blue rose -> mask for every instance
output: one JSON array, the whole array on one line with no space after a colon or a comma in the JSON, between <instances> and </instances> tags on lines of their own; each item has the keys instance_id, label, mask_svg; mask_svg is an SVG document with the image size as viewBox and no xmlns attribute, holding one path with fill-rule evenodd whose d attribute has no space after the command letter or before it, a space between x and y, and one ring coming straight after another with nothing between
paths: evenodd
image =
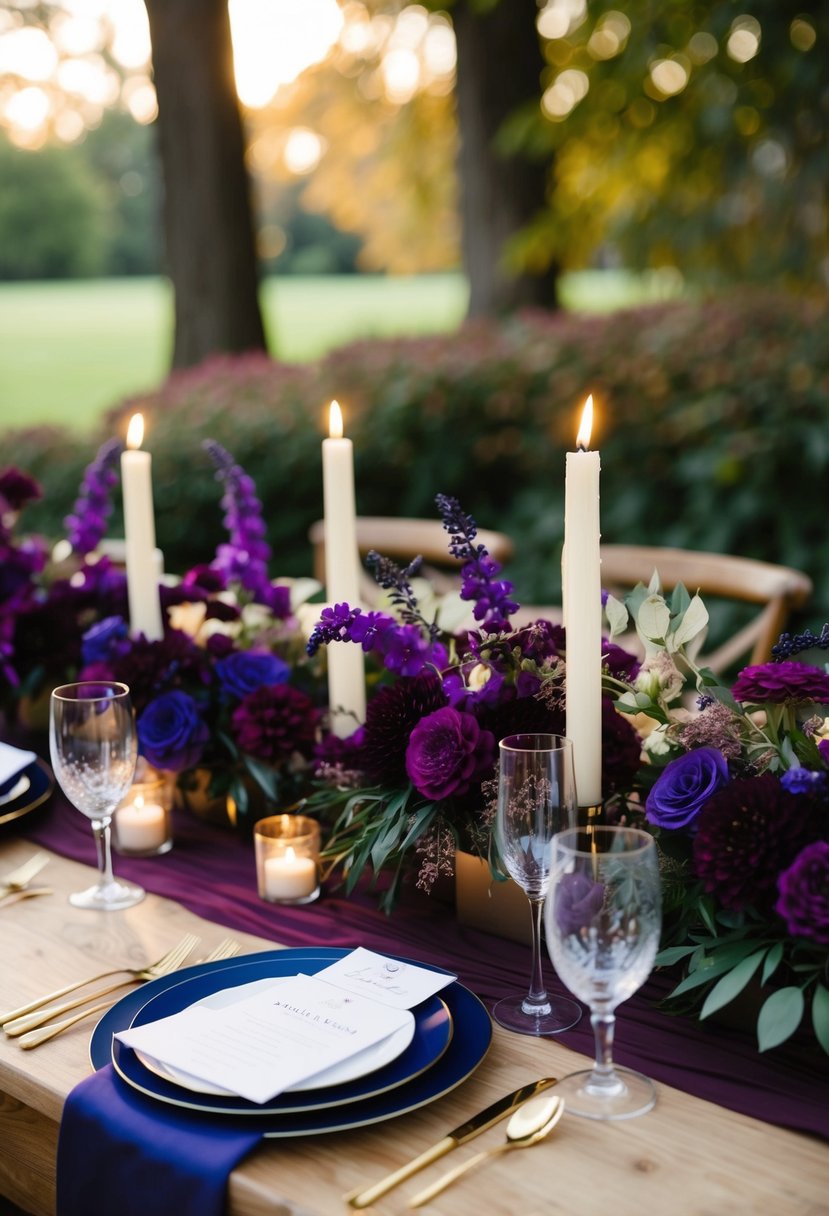
<instances>
[{"instance_id":1,"label":"blue rose","mask_svg":"<svg viewBox=\"0 0 829 1216\"><path fill-rule=\"evenodd\" d=\"M645 808L647 820L657 826L668 829L684 828L693 822L704 805L714 793L729 781L727 761L722 752L712 747L702 747L691 751L669 763L658 778L646 800Z\"/></svg>"},{"instance_id":2,"label":"blue rose","mask_svg":"<svg viewBox=\"0 0 829 1216\"><path fill-rule=\"evenodd\" d=\"M209 730L201 717L195 701L190 695L181 691L165 692L149 703L137 721L137 733L141 753L155 768L176 771L181 771L196 765L199 761L209 738Z\"/></svg>"},{"instance_id":3,"label":"blue rose","mask_svg":"<svg viewBox=\"0 0 829 1216\"><path fill-rule=\"evenodd\" d=\"M286 683L290 676L290 666L278 657L267 652L236 651L216 663L215 671L224 692L241 700L249 694L264 686Z\"/></svg>"},{"instance_id":4,"label":"blue rose","mask_svg":"<svg viewBox=\"0 0 829 1216\"><path fill-rule=\"evenodd\" d=\"M82 636L82 660L85 665L98 662L105 662L115 658L129 650L129 633L126 621L119 615L108 617L93 625Z\"/></svg>"}]
</instances>

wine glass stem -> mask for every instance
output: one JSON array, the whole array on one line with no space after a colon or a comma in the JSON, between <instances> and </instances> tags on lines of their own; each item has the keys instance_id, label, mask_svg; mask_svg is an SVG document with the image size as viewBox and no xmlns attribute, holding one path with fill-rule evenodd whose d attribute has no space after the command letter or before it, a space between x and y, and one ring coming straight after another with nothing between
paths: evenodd
<instances>
[{"instance_id":1,"label":"wine glass stem","mask_svg":"<svg viewBox=\"0 0 829 1216\"><path fill-rule=\"evenodd\" d=\"M614 1066L612 1056L615 1022L615 1015L611 1012L599 1010L591 1012L591 1023L593 1028L595 1040L595 1065L593 1079L598 1082L605 1081L612 1084L615 1079Z\"/></svg>"},{"instance_id":2,"label":"wine glass stem","mask_svg":"<svg viewBox=\"0 0 829 1216\"><path fill-rule=\"evenodd\" d=\"M111 853L111 818L92 820L92 827L95 842L100 883L103 886L110 886L113 881L113 875Z\"/></svg>"},{"instance_id":3,"label":"wine glass stem","mask_svg":"<svg viewBox=\"0 0 829 1216\"><path fill-rule=\"evenodd\" d=\"M530 989L524 1003L526 1007L534 1012L543 1013L549 1012L550 1006L543 979L542 966L541 937L541 927L544 903L544 899L531 899L532 929L532 963Z\"/></svg>"}]
</instances>

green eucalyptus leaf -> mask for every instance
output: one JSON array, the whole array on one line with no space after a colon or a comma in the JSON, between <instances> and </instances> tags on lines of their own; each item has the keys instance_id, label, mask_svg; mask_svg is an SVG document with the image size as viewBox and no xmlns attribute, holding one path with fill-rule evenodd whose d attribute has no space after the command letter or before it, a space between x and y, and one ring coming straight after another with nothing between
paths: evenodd
<instances>
[{"instance_id":1,"label":"green eucalyptus leaf","mask_svg":"<svg viewBox=\"0 0 829 1216\"><path fill-rule=\"evenodd\" d=\"M623 603L609 593L605 606L605 612L609 627L611 639L624 633L628 626L629 618L628 610Z\"/></svg>"},{"instance_id":2,"label":"green eucalyptus leaf","mask_svg":"<svg viewBox=\"0 0 829 1216\"><path fill-rule=\"evenodd\" d=\"M674 645L677 649L687 644L695 638L708 626L709 614L700 596L697 594L692 598L688 607L685 611L680 622L674 631L673 640Z\"/></svg>"},{"instance_id":3,"label":"green eucalyptus leaf","mask_svg":"<svg viewBox=\"0 0 829 1216\"><path fill-rule=\"evenodd\" d=\"M762 1052L777 1046L791 1037L801 1022L805 1003L803 993L799 987L789 986L774 993L767 999L760 1011L757 1026L758 1049Z\"/></svg>"},{"instance_id":4,"label":"green eucalyptus leaf","mask_svg":"<svg viewBox=\"0 0 829 1216\"><path fill-rule=\"evenodd\" d=\"M743 991L758 969L766 954L765 948L744 959L718 981L709 993L700 1012L700 1019L704 1019L728 1004Z\"/></svg>"},{"instance_id":5,"label":"green eucalyptus leaf","mask_svg":"<svg viewBox=\"0 0 829 1216\"><path fill-rule=\"evenodd\" d=\"M829 1055L829 990L823 985L818 983L813 994L812 1005L812 1022L816 1038L825 1052Z\"/></svg>"},{"instance_id":6,"label":"green eucalyptus leaf","mask_svg":"<svg viewBox=\"0 0 829 1216\"><path fill-rule=\"evenodd\" d=\"M670 612L663 598L656 595L650 595L642 603L636 620L637 630L646 639L653 642L659 642L664 641L670 629Z\"/></svg>"}]
</instances>

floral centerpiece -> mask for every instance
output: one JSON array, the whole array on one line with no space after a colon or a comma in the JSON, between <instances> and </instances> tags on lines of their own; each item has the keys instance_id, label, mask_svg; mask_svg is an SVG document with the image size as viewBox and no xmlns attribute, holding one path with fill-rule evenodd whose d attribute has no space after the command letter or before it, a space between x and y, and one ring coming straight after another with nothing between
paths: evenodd
<instances>
[{"instance_id":1,"label":"floral centerpiece","mask_svg":"<svg viewBox=\"0 0 829 1216\"><path fill-rule=\"evenodd\" d=\"M317 788L305 808L332 819L332 830L324 852L330 872L341 871L350 891L365 870L391 872L391 881L381 896L381 905L389 911L398 897L400 880L409 862L414 862L417 886L429 891L440 874L452 874L457 847L488 857L497 877L503 878L493 849L491 827L497 794L497 743L504 736L524 730L564 734L565 657L563 628L544 619L517 630L509 622L518 607L499 566L476 539L477 527L454 499L438 495L437 504L447 533L450 554L460 561L460 604L474 627L459 633L445 603L438 609L426 609L416 589L419 560L404 569L374 553L368 557L376 579L387 594L388 611L368 611L342 603L325 609L308 645L312 655L324 644L361 645L370 666L366 721L347 739L325 736L316 754ZM605 783L609 800L621 798L631 787L640 764L640 741L634 726L614 709L611 691L603 703L603 739ZM609 641L605 649L605 669L610 689L636 674L637 659Z\"/></svg>"},{"instance_id":2,"label":"floral centerpiece","mask_svg":"<svg viewBox=\"0 0 829 1216\"><path fill-rule=\"evenodd\" d=\"M671 1004L709 1016L740 995L753 979L776 984L758 1012L758 1044L762 1051L786 1040L801 1024L807 1004L816 1039L829 1052L829 676L825 665L794 660L807 649L829 650L829 630L780 640L772 662L744 670L730 689L693 659L709 620L704 603L679 585L667 601L656 576L649 587L639 586L622 603L607 595L608 638L603 650L603 761L606 810L611 821L632 822L655 835L660 852L665 895L665 930L660 965L683 965L687 973L672 992ZM324 611L309 645L358 643L374 663L365 724L348 739L325 738L316 756L318 787L307 807L334 818L325 856L350 889L365 870L393 870L381 905L392 908L406 861L414 860L417 885L429 890L439 874L449 872L458 846L488 857L495 877L501 877L490 830L495 808L497 740L518 730L563 733L567 638L564 629L545 620L512 630L512 587L476 540L474 524L453 499L438 498L452 553L461 560L462 599L472 606L477 627L460 636L441 630L439 620L422 613L412 586L418 563L403 570L374 554L374 573L389 595L388 613L337 605ZM613 642L632 627L638 633L642 662ZM687 706L689 684L698 700Z\"/></svg>"},{"instance_id":3,"label":"floral centerpiece","mask_svg":"<svg viewBox=\"0 0 829 1216\"><path fill-rule=\"evenodd\" d=\"M7 693L45 688L73 679L116 679L129 685L136 712L139 753L151 767L172 774L183 789L192 789L206 772L211 796L227 800L239 822L247 821L264 802L294 802L303 789L318 731L324 682L321 665L308 657L296 612L305 598L319 588L313 581L271 581L266 568L270 555L261 508L252 481L221 446L209 440L204 443L223 489L222 503L228 536L209 565L198 566L160 586L165 636L156 642L129 633L125 573L96 553L106 525L120 444L106 443L88 469L76 506L66 522L72 557L65 571L49 571L43 541L16 543L7 528L0 540L14 557L0 607L0 629ZM34 496L38 488L10 472L0 477L0 489L14 505Z\"/></svg>"}]
</instances>

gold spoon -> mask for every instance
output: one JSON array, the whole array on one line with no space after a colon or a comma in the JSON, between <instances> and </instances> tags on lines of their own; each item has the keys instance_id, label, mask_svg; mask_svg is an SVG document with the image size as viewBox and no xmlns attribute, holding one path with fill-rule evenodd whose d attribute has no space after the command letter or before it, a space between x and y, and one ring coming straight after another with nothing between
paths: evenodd
<instances>
[{"instance_id":1,"label":"gold spoon","mask_svg":"<svg viewBox=\"0 0 829 1216\"><path fill-rule=\"evenodd\" d=\"M513 1149L529 1147L543 1140L555 1126L564 1112L564 1101L559 1095L547 1094L526 1103L513 1114L507 1125L505 1142L490 1149L479 1153L443 1175L434 1183L417 1193L409 1202L409 1208L420 1207L434 1198L452 1183L487 1159Z\"/></svg>"}]
</instances>

